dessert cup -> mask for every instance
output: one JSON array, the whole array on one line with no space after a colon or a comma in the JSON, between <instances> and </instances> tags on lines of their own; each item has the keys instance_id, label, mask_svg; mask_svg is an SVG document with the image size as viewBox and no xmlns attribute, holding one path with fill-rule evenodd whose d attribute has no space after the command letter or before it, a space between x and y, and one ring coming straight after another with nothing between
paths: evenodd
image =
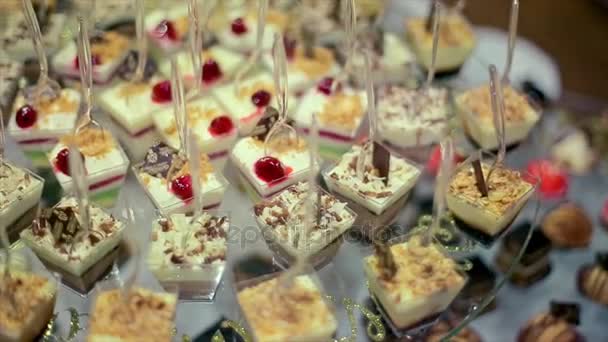
<instances>
[{"instance_id":1,"label":"dessert cup","mask_svg":"<svg viewBox=\"0 0 608 342\"><path fill-rule=\"evenodd\" d=\"M167 290L173 290L178 293L180 300L199 301L214 301L217 289L221 282L224 270L227 253L227 245L226 240L230 224L229 218L225 216L217 216L204 212L195 222L191 222L192 217L181 214L174 214L167 217L161 217L154 221L147 264L149 268L163 287Z\"/></svg>"},{"instance_id":2,"label":"dessert cup","mask_svg":"<svg viewBox=\"0 0 608 342\"><path fill-rule=\"evenodd\" d=\"M494 163L495 157L490 154L483 152L479 154L474 154L458 166L456 168L449 182L446 198L447 207L453 214L459 229L472 238L486 246L492 245L507 229L511 225L525 205L535 192L538 184L532 176L526 173L511 169L503 165L497 165L488 182L487 177L488 173ZM476 185L476 179L472 164L473 159L480 155L481 166L488 191L488 196L483 197Z\"/></svg>"},{"instance_id":3,"label":"dessert cup","mask_svg":"<svg viewBox=\"0 0 608 342\"><path fill-rule=\"evenodd\" d=\"M350 87L341 87L332 94L330 89L334 79L326 78L319 82L317 86L310 89L301 97L297 110L290 115L298 129L308 134L313 115L316 115L319 128L318 133L319 154L324 158L331 160L336 160L349 150L359 137L361 128L367 109L367 100L365 91L356 90Z\"/></svg>"},{"instance_id":4,"label":"dessert cup","mask_svg":"<svg viewBox=\"0 0 608 342\"><path fill-rule=\"evenodd\" d=\"M123 63L128 55L130 42L128 38L118 33L111 31L102 33L101 36L91 37L92 76L94 83L102 85L110 82L115 72ZM77 46L74 41L70 41L53 57L52 62L53 70L58 74L68 79L79 80L79 64L77 56Z\"/></svg>"},{"instance_id":5,"label":"dessert cup","mask_svg":"<svg viewBox=\"0 0 608 342\"><path fill-rule=\"evenodd\" d=\"M129 159L109 131L99 128L86 128L75 136L71 133L62 137L59 142L48 155L48 159L53 168L55 176L66 194L71 192L73 188L73 181L69 173L69 143L75 143L83 159L86 173L85 177L89 193L89 199L97 205L108 208L114 206L126 177L129 165Z\"/></svg>"},{"instance_id":6,"label":"dessert cup","mask_svg":"<svg viewBox=\"0 0 608 342\"><path fill-rule=\"evenodd\" d=\"M169 7L168 5L162 5L169 8L155 10L146 15L145 22L145 29L147 33L151 55L159 61L165 58L169 55L178 51L184 44L188 31L189 24L188 13L188 7L183 3L177 5L173 4Z\"/></svg>"},{"instance_id":7,"label":"dessert cup","mask_svg":"<svg viewBox=\"0 0 608 342\"><path fill-rule=\"evenodd\" d=\"M438 33L439 37L435 68L437 76L447 75L457 73L471 54L476 44L474 32L472 27L465 17L459 14L450 14L440 18L439 31ZM414 51L417 60L427 71L432 63L433 37L432 30L427 30L427 17L417 17L408 19L405 25L406 35L410 45Z\"/></svg>"},{"instance_id":8,"label":"dessert cup","mask_svg":"<svg viewBox=\"0 0 608 342\"><path fill-rule=\"evenodd\" d=\"M241 184L252 201L257 203L274 195L295 183L306 180L311 171L309 152L305 140L298 136L294 138L284 135L269 142L268 155L265 150L264 142L255 137L247 137L239 140L231 152L231 161L238 171Z\"/></svg>"},{"instance_id":9,"label":"dessert cup","mask_svg":"<svg viewBox=\"0 0 608 342\"><path fill-rule=\"evenodd\" d=\"M24 15L10 24L3 33L3 51L13 60L23 62L37 58L29 28ZM66 14L60 13L47 13L45 19L40 28L42 41L47 55L53 55L61 45L61 38L67 19Z\"/></svg>"},{"instance_id":10,"label":"dessert cup","mask_svg":"<svg viewBox=\"0 0 608 342\"><path fill-rule=\"evenodd\" d=\"M17 93L19 80L23 72L23 66L22 64L8 59L0 58L0 109L4 115L5 122L8 121L9 114L12 108L13 102Z\"/></svg>"},{"instance_id":11,"label":"dessert cup","mask_svg":"<svg viewBox=\"0 0 608 342\"><path fill-rule=\"evenodd\" d=\"M456 97L455 103L466 133L475 143L483 149L491 150L497 148L499 144L493 119L490 90L487 84L468 91ZM507 146L514 145L522 141L527 137L534 126L540 119L540 111L533 107L526 97L510 86L506 86L502 88L505 105L505 142Z\"/></svg>"},{"instance_id":12,"label":"dessert cup","mask_svg":"<svg viewBox=\"0 0 608 342\"><path fill-rule=\"evenodd\" d=\"M186 107L188 127L190 128L198 143L200 152L207 154L214 167L218 170L223 170L225 164L228 159L229 153L236 141L238 136L238 131L236 124L230 116L226 115L224 111L214 98L207 96L186 102ZM180 144L179 133L177 129L174 112L172 108L166 108L153 114L152 118L157 131L160 133L163 142L176 150L180 148Z\"/></svg>"},{"instance_id":13,"label":"dessert cup","mask_svg":"<svg viewBox=\"0 0 608 342\"><path fill-rule=\"evenodd\" d=\"M467 282L467 276L460 271L455 261L444 255L437 245L431 244L426 246L422 244L422 237L418 235L399 237L388 242L388 246L396 267L393 277L387 277L381 258L376 254L364 258L363 265L371 296L387 324L397 337L422 331L435 322L449 306Z\"/></svg>"},{"instance_id":14,"label":"dessert cup","mask_svg":"<svg viewBox=\"0 0 608 342\"><path fill-rule=\"evenodd\" d=\"M345 203L340 201L330 194L319 188L320 196L319 205L315 206L320 216L317 224L310 229L310 236L300 236L299 229L304 229L306 207L305 202L308 195L308 183L300 182L289 187L274 197L256 204L254 208L254 215L259 228L266 240L268 246L274 254L275 260L281 265L287 268L295 263L298 257L307 257L310 264L314 267L321 267L330 262L337 253L342 242L341 236L348 231L355 222L357 215L348 208Z\"/></svg>"},{"instance_id":15,"label":"dessert cup","mask_svg":"<svg viewBox=\"0 0 608 342\"><path fill-rule=\"evenodd\" d=\"M157 209L164 215L192 212L193 208L191 182L188 163L185 159L178 155L178 151L162 143L158 143L149 150L144 161L133 166L133 171L144 190ZM229 183L220 172L215 171L207 156L201 155L201 193L204 209L218 208L221 203ZM168 179L171 168L176 172Z\"/></svg>"},{"instance_id":16,"label":"dessert cup","mask_svg":"<svg viewBox=\"0 0 608 342\"><path fill-rule=\"evenodd\" d=\"M87 235L81 236L84 232L80 222L81 218L78 212L77 201L73 198L65 198L55 206L43 210L37 222L21 233L21 240L33 251L49 270L60 273L62 277L62 282L80 294L85 296L93 287L95 282L107 274L117 257L124 228L122 223L96 206L90 207L91 221L90 230Z\"/></svg>"},{"instance_id":17,"label":"dessert cup","mask_svg":"<svg viewBox=\"0 0 608 342\"><path fill-rule=\"evenodd\" d=\"M257 47L257 14L253 11L247 11L245 14L240 11L235 11L227 14L229 19L215 32L220 45L234 51L245 53L252 53ZM283 33L287 28L289 19L288 16L274 9L268 9L266 19L264 34L261 48L266 51L271 49L275 35Z\"/></svg>"},{"instance_id":18,"label":"dessert cup","mask_svg":"<svg viewBox=\"0 0 608 342\"><path fill-rule=\"evenodd\" d=\"M0 221L2 226L6 227L9 243L15 243L19 238L19 234L26 228L27 228L36 217L44 185L44 180L27 169L22 169L12 165L4 161L0 161L0 196Z\"/></svg>"},{"instance_id":19,"label":"dessert cup","mask_svg":"<svg viewBox=\"0 0 608 342\"><path fill-rule=\"evenodd\" d=\"M384 183L383 179L375 175L377 170L366 166L363 179L359 179L356 174L355 160L360 156L361 145L354 145L350 151L344 154L339 161L321 173L329 191L338 198L348 203L349 207L357 214L357 219L354 225L366 239L373 240L375 232L381 227L388 226L394 222L404 205L410 192L415 185L421 173L420 168L407 160L391 155L390 160L390 169L388 175L388 184Z\"/></svg>"},{"instance_id":20,"label":"dessert cup","mask_svg":"<svg viewBox=\"0 0 608 342\"><path fill-rule=\"evenodd\" d=\"M76 90L64 88L60 92L58 98L33 105L28 105L23 94L19 94L14 104L11 116L7 126L8 133L17 143L35 168L46 169L51 167L48 161L47 154L57 143L61 137L73 131L76 122L81 101L81 94Z\"/></svg>"}]
</instances>

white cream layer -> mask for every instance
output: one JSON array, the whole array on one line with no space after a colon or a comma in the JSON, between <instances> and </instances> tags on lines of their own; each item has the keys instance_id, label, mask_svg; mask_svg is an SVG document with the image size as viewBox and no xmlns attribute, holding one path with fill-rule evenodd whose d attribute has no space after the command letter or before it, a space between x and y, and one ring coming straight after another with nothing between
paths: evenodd
<instances>
[{"instance_id":1,"label":"white cream layer","mask_svg":"<svg viewBox=\"0 0 608 342\"><path fill-rule=\"evenodd\" d=\"M55 72L61 75L71 78L79 79L79 69L75 67L74 61L77 55L77 47L74 41L70 41L52 58L52 67ZM125 50L123 54L118 58L102 61L103 64L92 66L93 72L92 78L95 83L104 84L108 83L111 79L115 72L125 60L130 50Z\"/></svg>"}]
</instances>

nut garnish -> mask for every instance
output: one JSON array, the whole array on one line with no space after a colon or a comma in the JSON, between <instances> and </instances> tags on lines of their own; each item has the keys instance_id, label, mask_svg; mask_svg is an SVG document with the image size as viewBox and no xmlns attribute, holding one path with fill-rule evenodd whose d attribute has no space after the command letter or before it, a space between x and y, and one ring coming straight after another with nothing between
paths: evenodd
<instances>
[{"instance_id":1,"label":"nut garnish","mask_svg":"<svg viewBox=\"0 0 608 342\"><path fill-rule=\"evenodd\" d=\"M303 47L297 47L295 56L292 64L294 68L303 72L311 78L317 78L328 74L335 62L334 56L331 50L321 47L314 47L314 58L307 58Z\"/></svg>"},{"instance_id":2,"label":"nut garnish","mask_svg":"<svg viewBox=\"0 0 608 342\"><path fill-rule=\"evenodd\" d=\"M96 41L91 42L91 54L96 55L100 57L102 63L119 58L121 56L128 50L129 46L129 40L124 36L116 32L110 31L103 34L103 39Z\"/></svg>"},{"instance_id":3,"label":"nut garnish","mask_svg":"<svg viewBox=\"0 0 608 342\"><path fill-rule=\"evenodd\" d=\"M150 89L150 85L148 83L144 82L138 82L136 83L130 82L121 86L118 92L118 97L122 98L126 98L130 96L135 96L145 92L149 90Z\"/></svg>"},{"instance_id":4,"label":"nut garnish","mask_svg":"<svg viewBox=\"0 0 608 342\"><path fill-rule=\"evenodd\" d=\"M63 145L68 146L75 142L81 153L88 157L98 157L106 154L116 148L116 143L110 132L106 130L94 128L85 128L75 136L71 134L63 136L60 140Z\"/></svg>"},{"instance_id":5,"label":"nut garnish","mask_svg":"<svg viewBox=\"0 0 608 342\"><path fill-rule=\"evenodd\" d=\"M493 114L491 102L491 98L488 85L485 85L469 91L463 95L463 103L472 113L488 123L492 124ZM528 114L534 110L525 97L521 95L514 89L510 86L504 86L503 91L505 110L505 119L506 123L513 122L521 122L529 119Z\"/></svg>"},{"instance_id":6,"label":"nut garnish","mask_svg":"<svg viewBox=\"0 0 608 342\"><path fill-rule=\"evenodd\" d=\"M346 128L352 130L356 129L359 122L364 113L362 101L357 94L350 95L342 93L331 96L325 104L322 111L319 115L319 120L321 124L327 124Z\"/></svg>"}]
</instances>

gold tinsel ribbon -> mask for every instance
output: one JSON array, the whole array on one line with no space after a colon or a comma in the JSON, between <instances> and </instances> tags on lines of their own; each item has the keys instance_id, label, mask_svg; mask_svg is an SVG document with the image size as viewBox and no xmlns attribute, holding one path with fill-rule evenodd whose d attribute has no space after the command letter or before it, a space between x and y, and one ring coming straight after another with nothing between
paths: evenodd
<instances>
[{"instance_id":1,"label":"gold tinsel ribbon","mask_svg":"<svg viewBox=\"0 0 608 342\"><path fill-rule=\"evenodd\" d=\"M57 341L66 342L70 342L74 340L79 332L83 329L80 323L80 317L86 316L88 314L80 314L75 308L71 307L65 310L70 314L70 328L67 337L55 336L54 331L55 330L59 313L55 313L49 321L45 330L42 335L42 342L53 342Z\"/></svg>"}]
</instances>

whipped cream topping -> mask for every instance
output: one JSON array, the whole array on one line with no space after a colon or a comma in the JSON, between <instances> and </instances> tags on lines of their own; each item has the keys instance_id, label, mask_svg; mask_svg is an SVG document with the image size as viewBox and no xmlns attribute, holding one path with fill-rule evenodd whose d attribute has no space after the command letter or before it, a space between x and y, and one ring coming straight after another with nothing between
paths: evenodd
<instances>
[{"instance_id":1,"label":"whipped cream topping","mask_svg":"<svg viewBox=\"0 0 608 342\"><path fill-rule=\"evenodd\" d=\"M227 249L226 238L230 223L228 218L214 216L204 213L193 222L191 222L192 218L183 214L175 214L167 218L160 218L153 223L153 227L148 262L153 268L183 268L200 269L207 265L216 265L225 263Z\"/></svg>"},{"instance_id":2,"label":"whipped cream topping","mask_svg":"<svg viewBox=\"0 0 608 342\"><path fill-rule=\"evenodd\" d=\"M433 87L423 90L411 89L395 86L387 86L382 92L378 104L378 117L381 128L393 128L396 126L403 129L422 128L433 126L447 126L447 117L449 109L448 97L448 93L446 89Z\"/></svg>"},{"instance_id":3,"label":"whipped cream topping","mask_svg":"<svg viewBox=\"0 0 608 342\"><path fill-rule=\"evenodd\" d=\"M58 97L52 100L34 104L33 107L37 113L37 120L33 126L25 129L18 126L16 122L16 113L22 106L26 105L26 99L22 96L18 96L13 107L13 113L12 118L9 122L8 129L14 132L29 132L33 130L45 130L69 132L74 128L77 117L81 99L80 93L72 89L61 89Z\"/></svg>"},{"instance_id":4,"label":"whipped cream topping","mask_svg":"<svg viewBox=\"0 0 608 342\"><path fill-rule=\"evenodd\" d=\"M42 185L42 182L24 170L8 164L4 161L0 161L0 213L2 213L13 205L18 205L18 203L25 195Z\"/></svg>"}]
</instances>

